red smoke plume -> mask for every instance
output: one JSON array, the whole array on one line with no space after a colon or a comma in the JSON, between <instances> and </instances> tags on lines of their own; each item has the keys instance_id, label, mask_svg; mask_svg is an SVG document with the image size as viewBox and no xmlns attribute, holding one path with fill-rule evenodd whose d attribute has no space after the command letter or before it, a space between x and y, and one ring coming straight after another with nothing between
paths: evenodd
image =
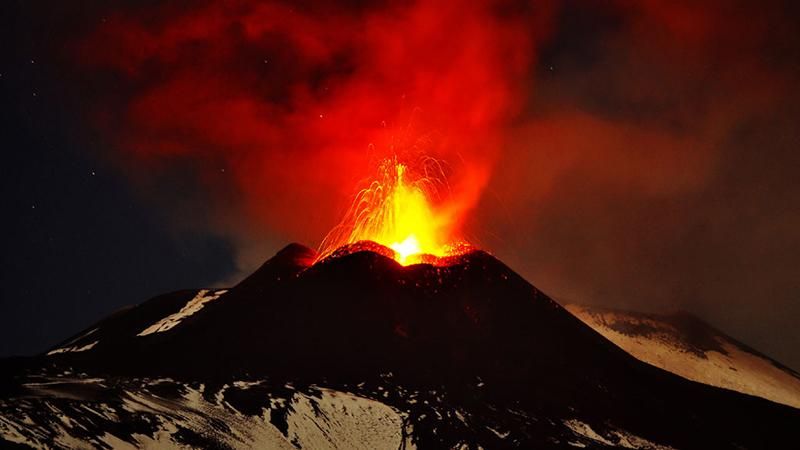
<instances>
[{"instance_id":1,"label":"red smoke plume","mask_svg":"<svg viewBox=\"0 0 800 450\"><path fill-rule=\"evenodd\" d=\"M233 240L245 272L289 239L316 244L349 207L353 195L387 153L423 150L448 164L454 203L480 233L481 243L556 298L642 310L668 304L708 312L707 317L750 340L765 330L790 330L797 315L798 219L797 209L798 120L800 116L798 8L795 3L716 0L580 0L552 6L547 2L499 2L395 1L378 6L292 6L288 3L220 2L200 7L148 6L113 16L87 35L74 53L88 78L100 77L95 101L99 125L122 151L122 168L139 180L195 176L206 190L170 185L154 190L159 196L198 192L213 229ZM787 354L785 336L776 334L770 352ZM492 174L479 206L469 214L490 170ZM538 65L536 47L547 37Z\"/></svg>"},{"instance_id":2,"label":"red smoke plume","mask_svg":"<svg viewBox=\"0 0 800 450\"><path fill-rule=\"evenodd\" d=\"M109 70L123 88L123 106L100 102L101 123L128 157L150 172L189 166L218 202L234 200L234 209L261 224L271 233L316 244L342 215L359 182L370 176L380 160L391 155L415 157L420 151L449 164L450 194L446 200L462 215L475 205L500 148L503 130L524 104L536 39L546 31L547 11L488 1L466 2L439 1L397 2L370 8L297 7L278 2L214 2L195 9L151 8L110 18L82 42L78 53L90 68Z\"/></svg>"}]
</instances>

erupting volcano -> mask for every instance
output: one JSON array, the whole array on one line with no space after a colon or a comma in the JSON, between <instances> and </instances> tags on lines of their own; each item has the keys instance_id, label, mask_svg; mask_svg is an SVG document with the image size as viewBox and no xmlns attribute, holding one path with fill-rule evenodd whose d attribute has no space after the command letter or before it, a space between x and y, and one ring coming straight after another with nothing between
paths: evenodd
<instances>
[{"instance_id":1,"label":"erupting volcano","mask_svg":"<svg viewBox=\"0 0 800 450\"><path fill-rule=\"evenodd\" d=\"M421 264L402 266L382 253L360 248L318 261L315 251L293 243L240 283L228 289L186 290L163 295L106 318L36 358L7 361L2 369L4 395L0 400L0 439L42 447L108 446L234 448L384 449L553 448L777 448L795 437L800 411L787 406L693 382L640 362L601 336L492 256L474 249L443 265ZM396 231L393 224L374 224L390 243L407 233L419 233L420 242L440 244L436 237L413 227ZM796 375L776 366L782 380L796 380ZM403 183L403 170L395 165L394 182Z\"/></svg>"},{"instance_id":2,"label":"erupting volcano","mask_svg":"<svg viewBox=\"0 0 800 450\"><path fill-rule=\"evenodd\" d=\"M796 293L796 278L772 278L761 262L772 256L791 271L790 248L763 237L798 229L785 186L797 184L793 164L758 153L776 137L781 153L795 155L796 102L775 88L796 77L798 51L781 45L796 36L796 19L769 39L751 39L748 31L772 28L768 21L747 15L720 37L729 13L749 2L439 0L349 1L228 0L191 2L171 1L8 2L12 11L37 5L36 13L2 29L26 38L2 61L0 87L12 86L2 103L8 173L12 250L4 249L2 296L9 298L13 336L36 335L41 349L70 324L84 324L167 286L190 286L119 310L36 356L0 359L0 447L434 450L621 448L659 449L797 448L800 411L800 375L696 319L576 307L566 309L532 284L533 280L582 301L626 301L712 292L736 304L756 289L732 297L734 274L747 274L742 284L770 287L754 300L759 308L784 286ZM745 55L755 45L767 49L734 66L715 54ZM793 78L747 70L750 65L791 71ZM694 15L695 3L716 4L720 13ZM778 223L761 219L768 210L787 210ZM514 270L481 246L520 263ZM35 301L38 296L55 305L48 316ZM54 27L81 34L65 42ZM762 97L784 97L774 111ZM85 113L90 132L74 127Z\"/></svg>"},{"instance_id":3,"label":"erupting volcano","mask_svg":"<svg viewBox=\"0 0 800 450\"><path fill-rule=\"evenodd\" d=\"M610 331L581 315L584 323L491 255L470 246L459 234L464 209L451 191L446 163L431 157L392 156L380 162L376 175L361 189L339 225L326 236L317 252L298 244L289 245L238 284L229 288L185 290L163 295L108 317L35 358L5 361L0 367L0 440L37 447L147 447L363 449L598 448L769 448L793 438L800 413L783 398L800 390L800 375L712 331L697 339L666 322L645 322L672 332L669 349L687 347L701 358L724 361L706 366L717 372L705 377L689 372L699 384L669 373L684 374L685 355L661 365L666 372L636 359L595 331L633 333L623 323ZM633 354L663 353L662 337ZM763 398L717 389L716 384ZM720 349L731 357L726 360L712 354ZM651 336L646 326L635 341ZM742 376L727 374L728 364Z\"/></svg>"},{"instance_id":4,"label":"erupting volcano","mask_svg":"<svg viewBox=\"0 0 800 450\"><path fill-rule=\"evenodd\" d=\"M467 242L457 237L457 218L449 204L450 192L442 162L430 157L421 157L412 164L398 161L397 157L384 160L379 166L377 177L365 188L358 192L354 201L342 222L326 236L320 247L320 259L346 246L349 252L361 247L359 242L370 241L390 249L395 260L403 266L419 262L437 262L439 258L461 254L471 248Z\"/></svg>"},{"instance_id":5,"label":"erupting volcano","mask_svg":"<svg viewBox=\"0 0 800 450\"><path fill-rule=\"evenodd\" d=\"M436 449L608 447L649 449L769 447L793 438L800 413L791 407L689 381L641 362L610 342L488 253L474 248L458 237L459 223L442 161L428 157L402 160L394 156L379 163L378 175L359 192L341 223L325 237L319 253L295 243L286 247L240 283L230 288L187 290L163 295L111 316L34 358L6 361L0 370L4 394L0 401L0 439L38 447L99 446L310 449ZM800 376L762 356L740 347L738 366L758 364L762 367L732 381L747 384L741 391L769 398L798 389ZM704 358L717 348L715 335L702 340Z\"/></svg>"}]
</instances>

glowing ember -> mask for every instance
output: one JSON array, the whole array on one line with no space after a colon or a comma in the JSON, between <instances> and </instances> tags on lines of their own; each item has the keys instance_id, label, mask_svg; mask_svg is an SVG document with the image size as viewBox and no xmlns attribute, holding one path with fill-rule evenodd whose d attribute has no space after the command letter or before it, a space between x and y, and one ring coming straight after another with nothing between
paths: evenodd
<instances>
[{"instance_id":1,"label":"glowing ember","mask_svg":"<svg viewBox=\"0 0 800 450\"><path fill-rule=\"evenodd\" d=\"M439 162L431 158L424 158L415 170L395 159L386 160L380 165L378 178L358 193L352 206L342 223L329 233L321 245L321 257L326 256L342 246L362 241L373 241L394 250L394 259L404 265L422 261L421 255L446 256L456 254L465 244L452 238L453 221L444 208L436 208L434 201L439 199L440 191L447 187Z\"/></svg>"}]
</instances>

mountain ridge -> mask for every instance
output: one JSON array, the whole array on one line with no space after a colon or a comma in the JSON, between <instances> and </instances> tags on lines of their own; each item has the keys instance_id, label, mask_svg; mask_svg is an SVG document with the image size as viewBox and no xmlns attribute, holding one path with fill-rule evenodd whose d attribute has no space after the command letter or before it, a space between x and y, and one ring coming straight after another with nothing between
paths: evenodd
<instances>
[{"instance_id":1,"label":"mountain ridge","mask_svg":"<svg viewBox=\"0 0 800 450\"><path fill-rule=\"evenodd\" d=\"M248 423L262 413L270 417L257 425L274 438L291 440L290 423L296 411L285 407L316 399L318 390L380 402L396 412L403 427L388 434L408 436L411 444L424 448L527 448L568 448L574 444L610 447L682 448L761 447L787 441L800 417L796 410L769 401L695 383L639 361L588 326L489 253L475 250L447 261L450 265L430 264L401 265L386 255L367 250L343 253L317 261L312 249L290 244L237 285L227 289L188 290L157 297L127 311L101 321L78 338L28 362L26 372L16 374L17 389L5 401L28 397L60 405L58 410L79 424L90 420L74 409L76 392L86 392L93 405L120 412L132 394L148 405L169 400L172 409L193 408L197 401L223 421L232 420L223 410L236 403L235 416ZM170 409L152 406L146 412L163 425L145 427L149 437L169 435L170 442L203 435L207 422L182 423L189 431L168 431L175 419ZM50 415L38 412L35 401L26 414L37 416L38 432L74 436L72 431L52 428ZM0 413L13 423L20 419L8 403L0 402ZM140 442L133 432L119 431L121 440ZM110 424L95 427L98 433L109 431ZM313 412L312 420L330 420Z\"/></svg>"},{"instance_id":2,"label":"mountain ridge","mask_svg":"<svg viewBox=\"0 0 800 450\"><path fill-rule=\"evenodd\" d=\"M611 308L593 307L569 303L565 308L607 338L638 359L691 380L764 398L800 409L800 374L791 368L741 342L690 313L683 311L668 314L642 313Z\"/></svg>"}]
</instances>

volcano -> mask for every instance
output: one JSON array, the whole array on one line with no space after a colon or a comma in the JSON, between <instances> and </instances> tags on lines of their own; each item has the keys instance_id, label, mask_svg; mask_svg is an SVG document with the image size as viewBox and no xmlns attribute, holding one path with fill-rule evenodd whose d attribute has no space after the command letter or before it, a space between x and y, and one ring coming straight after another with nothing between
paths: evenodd
<instances>
[{"instance_id":1,"label":"volcano","mask_svg":"<svg viewBox=\"0 0 800 450\"><path fill-rule=\"evenodd\" d=\"M89 447L321 448L704 448L782 448L795 441L800 410L761 398L691 381L638 360L566 310L490 254L477 250L405 267L390 257L391 251L378 245L351 247L319 260L315 251L292 243L231 289L185 290L166 294L116 313L68 339L41 356L3 360L0 408L0 436L9 445L64 448Z\"/></svg>"}]
</instances>

